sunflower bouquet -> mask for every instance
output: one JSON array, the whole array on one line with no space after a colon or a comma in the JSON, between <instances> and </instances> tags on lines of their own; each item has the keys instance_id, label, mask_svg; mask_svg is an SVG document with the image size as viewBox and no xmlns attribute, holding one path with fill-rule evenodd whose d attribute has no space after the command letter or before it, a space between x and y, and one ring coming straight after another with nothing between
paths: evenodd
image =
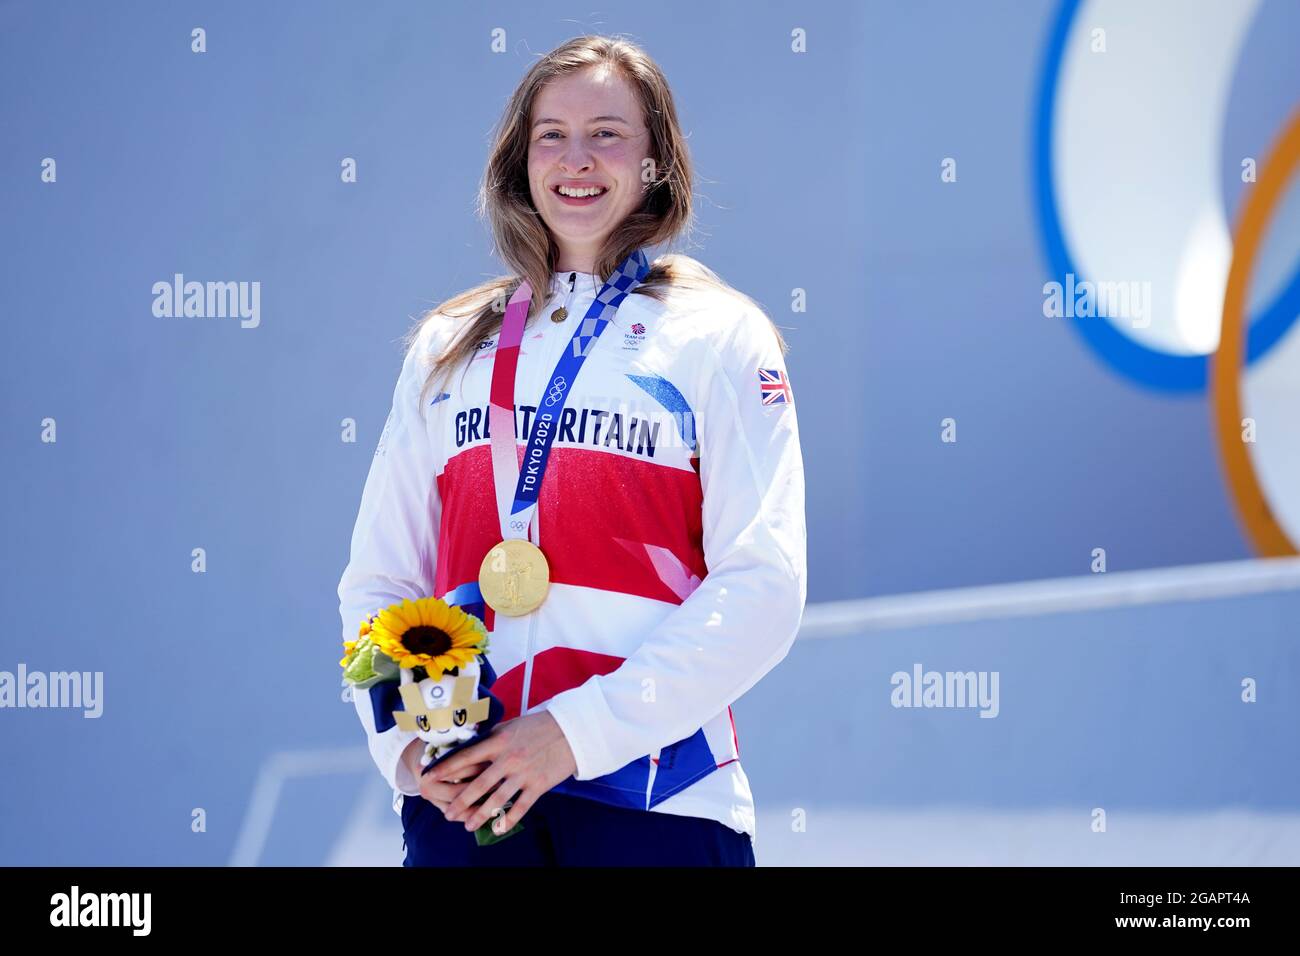
<instances>
[{"instance_id":1,"label":"sunflower bouquet","mask_svg":"<svg viewBox=\"0 0 1300 956\"><path fill-rule=\"evenodd\" d=\"M375 708L377 730L392 726L412 731L426 744L420 761L425 773L442 758L477 739L500 719L504 708L489 691L492 668L479 658L489 649L486 626L476 617L435 597L398 602L371 615L360 624L357 640L344 641L343 679L354 691L368 690ZM506 834L492 833L489 822L475 833L480 844L495 842L523 828L520 824Z\"/></svg>"}]
</instances>

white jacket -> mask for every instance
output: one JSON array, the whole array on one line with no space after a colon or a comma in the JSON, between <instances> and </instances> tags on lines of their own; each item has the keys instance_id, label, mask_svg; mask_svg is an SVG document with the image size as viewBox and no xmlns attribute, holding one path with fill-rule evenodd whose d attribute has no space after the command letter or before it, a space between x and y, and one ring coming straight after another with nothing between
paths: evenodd
<instances>
[{"instance_id":1,"label":"white jacket","mask_svg":"<svg viewBox=\"0 0 1300 956\"><path fill-rule=\"evenodd\" d=\"M441 314L427 322L405 359L366 483L339 592L343 637L354 639L361 618L390 603L434 594L483 617L491 636L488 658L498 677L492 690L506 705L506 718L546 708L564 731L578 770L555 790L649 811L710 818L755 837L754 806L730 706L786 655L798 630L806 598L806 541L803 467L793 397L776 336L766 315L727 290L672 290L669 302L630 294L590 352L567 402L544 476L533 537L548 559L552 581L544 604L524 617L499 616L483 605L476 585L481 560L501 536L491 477L487 406L496 335L427 399L425 422L416 406L430 358L446 346L459 325ZM549 375L601 285L596 275L555 272L549 301L525 328L516 381L516 431L521 443ZM416 734L394 726L374 694L353 695L375 763L395 792L394 809L419 788L399 755ZM568 317L556 324L551 312L568 301Z\"/></svg>"}]
</instances>

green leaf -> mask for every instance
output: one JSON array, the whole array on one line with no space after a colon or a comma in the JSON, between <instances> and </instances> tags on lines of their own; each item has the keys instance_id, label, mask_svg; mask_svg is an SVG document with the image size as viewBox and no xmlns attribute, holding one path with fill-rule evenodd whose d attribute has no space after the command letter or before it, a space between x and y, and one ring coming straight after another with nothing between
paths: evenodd
<instances>
[{"instance_id":1,"label":"green leaf","mask_svg":"<svg viewBox=\"0 0 1300 956\"><path fill-rule=\"evenodd\" d=\"M367 636L360 640L352 659L344 670L344 679L360 690L386 680L400 679L400 668Z\"/></svg>"},{"instance_id":2,"label":"green leaf","mask_svg":"<svg viewBox=\"0 0 1300 956\"><path fill-rule=\"evenodd\" d=\"M373 671L381 680L400 679L400 669L397 663L381 650L378 646L374 646L371 665Z\"/></svg>"},{"instance_id":3,"label":"green leaf","mask_svg":"<svg viewBox=\"0 0 1300 956\"><path fill-rule=\"evenodd\" d=\"M476 843L480 846L490 845L501 841L523 830L522 822L516 823L514 827L504 834L497 835L491 830L492 820L475 830Z\"/></svg>"}]
</instances>

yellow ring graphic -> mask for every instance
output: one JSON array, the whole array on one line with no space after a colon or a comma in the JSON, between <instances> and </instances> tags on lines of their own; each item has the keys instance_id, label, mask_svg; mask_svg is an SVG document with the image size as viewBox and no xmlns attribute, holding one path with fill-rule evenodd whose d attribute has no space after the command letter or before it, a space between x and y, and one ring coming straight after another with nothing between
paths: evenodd
<instances>
[{"instance_id":1,"label":"yellow ring graphic","mask_svg":"<svg viewBox=\"0 0 1300 956\"><path fill-rule=\"evenodd\" d=\"M1233 255L1225 293L1220 344L1210 361L1211 409L1228 487L1238 513L1258 554L1270 557L1296 555L1298 549L1276 519L1261 488L1242 435L1241 371L1245 338L1244 317L1248 283L1269 222L1285 192L1285 188L1300 162L1300 109L1293 116L1261 166L1259 178L1246 197L1233 241Z\"/></svg>"}]
</instances>

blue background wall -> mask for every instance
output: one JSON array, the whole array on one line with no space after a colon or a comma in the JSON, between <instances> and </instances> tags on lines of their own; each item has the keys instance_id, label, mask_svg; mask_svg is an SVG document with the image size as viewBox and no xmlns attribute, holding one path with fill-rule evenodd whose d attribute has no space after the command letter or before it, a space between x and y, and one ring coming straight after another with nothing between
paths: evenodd
<instances>
[{"instance_id":1,"label":"blue background wall","mask_svg":"<svg viewBox=\"0 0 1300 956\"><path fill-rule=\"evenodd\" d=\"M569 3L4 4L0 9L0 86L4 92L0 193L6 374L0 382L0 496L5 508L0 669L105 671L105 716L85 721L77 711L0 711L0 863L225 862L260 764L274 750L355 745L362 737L351 708L339 703L337 587L361 490L401 361L397 341L421 310L499 270L472 207L492 123L533 56L580 32L625 32L646 46L671 80L699 177L696 256L762 303L785 332L808 472L810 602L1087 573L1093 547L1106 547L1111 571L1248 557L1219 474L1204 395L1168 396L1122 379L1085 348L1066 324L1041 314L1046 267L1033 205L1033 109L1055 3L608 4L598 16ZM1280 43L1300 25L1294 5L1271 3L1250 32L1225 153L1261 153L1297 89L1295 59ZM261 321L155 318L151 285L178 272L195 281L261 281ZM1031 646L1004 639L1005 666L1070 668L1088 635L1062 632ZM1133 793L1175 805L1206 805L1224 795L1209 779ZM1014 807L1053 796L1011 776L978 795ZM942 784L921 772L910 788L863 788L862 800L907 801ZM1240 751L1272 742L1208 720L1210 743ZM347 800L322 785L311 806L321 820L346 811ZM1273 781L1272 802L1300 803L1294 769ZM1098 709L1126 689L1106 686L1061 706ZM1040 716L1024 710L995 722L1005 734ZM1125 667L1125 643L1118 637L1104 647L1109 666ZM940 419L958 419L959 442L939 442ZM958 157L959 182L941 183L939 162ZM359 182L340 183L341 158L357 158ZM191 808L207 808L208 833L190 833ZM192 27L207 29L208 53L189 52ZM42 158L58 160L58 184L40 182ZM808 53L790 53L791 28L807 30ZM58 443L39 441L43 418L57 419ZM509 53L489 51L495 27L507 30ZM357 443L339 441L344 417L357 419ZM807 289L808 312L790 312L793 288ZM207 549L207 573L190 572L194 547Z\"/></svg>"}]
</instances>

